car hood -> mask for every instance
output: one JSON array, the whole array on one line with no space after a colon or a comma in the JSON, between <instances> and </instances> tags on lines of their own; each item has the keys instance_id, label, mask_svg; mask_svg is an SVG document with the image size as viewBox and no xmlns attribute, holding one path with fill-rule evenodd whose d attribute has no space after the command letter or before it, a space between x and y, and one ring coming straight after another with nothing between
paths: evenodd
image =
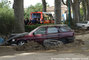
<instances>
[{"instance_id":1,"label":"car hood","mask_svg":"<svg viewBox=\"0 0 89 60\"><path fill-rule=\"evenodd\" d=\"M30 34L27 32L23 33L15 34L11 34L7 41L8 41L12 39L24 36Z\"/></svg>"}]
</instances>

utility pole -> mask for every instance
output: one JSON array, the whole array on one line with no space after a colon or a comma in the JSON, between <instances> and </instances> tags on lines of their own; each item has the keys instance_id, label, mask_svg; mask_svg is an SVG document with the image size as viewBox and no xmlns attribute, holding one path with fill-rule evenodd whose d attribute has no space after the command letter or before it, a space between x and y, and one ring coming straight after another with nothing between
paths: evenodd
<instances>
[{"instance_id":1,"label":"utility pole","mask_svg":"<svg viewBox=\"0 0 89 60\"><path fill-rule=\"evenodd\" d=\"M71 13L70 15L71 12L70 5L70 0L68 0L68 24L70 28L71 24L70 26L71 15L70 17Z\"/></svg>"}]
</instances>

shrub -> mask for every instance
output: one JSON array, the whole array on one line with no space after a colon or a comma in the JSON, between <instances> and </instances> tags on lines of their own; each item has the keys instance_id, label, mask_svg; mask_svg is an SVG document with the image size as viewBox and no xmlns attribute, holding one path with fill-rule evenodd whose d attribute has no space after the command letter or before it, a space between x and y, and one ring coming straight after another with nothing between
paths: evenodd
<instances>
[{"instance_id":1,"label":"shrub","mask_svg":"<svg viewBox=\"0 0 89 60\"><path fill-rule=\"evenodd\" d=\"M25 27L25 31L28 32L32 31L34 29L39 26L44 25L50 25L48 24L37 24L35 25L26 25Z\"/></svg>"},{"instance_id":2,"label":"shrub","mask_svg":"<svg viewBox=\"0 0 89 60\"><path fill-rule=\"evenodd\" d=\"M3 35L5 34L6 35L12 32L14 28L14 17L13 10L4 8L1 8L0 11L0 34L4 34Z\"/></svg>"}]
</instances>

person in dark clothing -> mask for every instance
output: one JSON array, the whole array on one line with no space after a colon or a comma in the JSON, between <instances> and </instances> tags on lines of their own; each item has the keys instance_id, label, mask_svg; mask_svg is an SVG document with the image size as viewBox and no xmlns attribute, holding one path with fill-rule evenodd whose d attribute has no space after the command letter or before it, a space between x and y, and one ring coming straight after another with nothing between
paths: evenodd
<instances>
[{"instance_id":1,"label":"person in dark clothing","mask_svg":"<svg viewBox=\"0 0 89 60\"><path fill-rule=\"evenodd\" d=\"M32 20L31 21L32 24L36 24L37 22L36 18L35 18Z\"/></svg>"},{"instance_id":2,"label":"person in dark clothing","mask_svg":"<svg viewBox=\"0 0 89 60\"><path fill-rule=\"evenodd\" d=\"M40 24L40 19L37 18L37 23Z\"/></svg>"},{"instance_id":3,"label":"person in dark clothing","mask_svg":"<svg viewBox=\"0 0 89 60\"><path fill-rule=\"evenodd\" d=\"M24 23L26 26L26 20L24 18Z\"/></svg>"},{"instance_id":4,"label":"person in dark clothing","mask_svg":"<svg viewBox=\"0 0 89 60\"><path fill-rule=\"evenodd\" d=\"M25 25L28 25L29 21L29 19L27 17L26 20L24 20Z\"/></svg>"},{"instance_id":5,"label":"person in dark clothing","mask_svg":"<svg viewBox=\"0 0 89 60\"><path fill-rule=\"evenodd\" d=\"M29 21L28 17L26 20L28 26Z\"/></svg>"}]
</instances>

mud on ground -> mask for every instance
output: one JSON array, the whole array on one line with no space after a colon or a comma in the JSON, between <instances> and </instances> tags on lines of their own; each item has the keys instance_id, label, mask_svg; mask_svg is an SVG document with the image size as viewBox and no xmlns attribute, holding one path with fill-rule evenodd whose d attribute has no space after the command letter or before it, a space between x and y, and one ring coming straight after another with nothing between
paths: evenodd
<instances>
[{"instance_id":1,"label":"mud on ground","mask_svg":"<svg viewBox=\"0 0 89 60\"><path fill-rule=\"evenodd\" d=\"M74 43L72 43L66 44L58 48L54 49L47 49L49 50L56 50L57 52L66 53L81 53L88 54L89 56L88 51L89 53L89 34L84 34L82 35L76 35L76 38ZM46 51L48 50L43 47L43 46L35 42L36 43L33 42L31 42L23 46L0 46L0 56L5 55L11 55L20 53L30 51L28 52L36 51L34 52L39 51Z\"/></svg>"},{"instance_id":2,"label":"mud on ground","mask_svg":"<svg viewBox=\"0 0 89 60\"><path fill-rule=\"evenodd\" d=\"M87 48L86 42L80 39L76 39L75 42L67 44L63 44L63 45L59 47L54 47L52 48L48 47L50 48L45 48L45 47L37 43L32 41L33 42L29 42L29 43L22 46L14 46L13 49L17 51L40 51L44 50L42 51L50 50L63 51L71 50L71 48L73 52L75 50L79 51L77 50L82 50L86 48ZM73 49L74 49L74 50L73 51Z\"/></svg>"}]
</instances>

